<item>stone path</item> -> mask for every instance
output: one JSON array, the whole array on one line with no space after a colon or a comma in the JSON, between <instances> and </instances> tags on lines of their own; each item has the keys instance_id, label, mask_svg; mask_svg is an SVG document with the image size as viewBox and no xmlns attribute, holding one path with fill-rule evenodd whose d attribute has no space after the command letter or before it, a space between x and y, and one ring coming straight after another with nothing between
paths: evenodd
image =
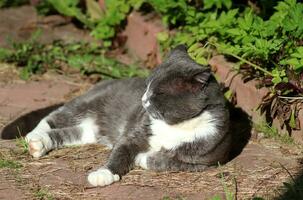
<instances>
[{"instance_id":1,"label":"stone path","mask_svg":"<svg viewBox=\"0 0 303 200\"><path fill-rule=\"evenodd\" d=\"M92 37L90 37L87 31L84 31L77 28L71 23L69 19L58 15L54 15L45 17L38 16L36 12L34 7L30 6L22 6L22 7L3 9L0 10L0 46L7 47L9 46L9 40L16 41L25 41L31 38L32 34L37 30L41 30L42 33L38 39L39 42L45 43L49 43L55 40L63 40L67 42L78 41L93 41Z\"/></svg>"}]
</instances>

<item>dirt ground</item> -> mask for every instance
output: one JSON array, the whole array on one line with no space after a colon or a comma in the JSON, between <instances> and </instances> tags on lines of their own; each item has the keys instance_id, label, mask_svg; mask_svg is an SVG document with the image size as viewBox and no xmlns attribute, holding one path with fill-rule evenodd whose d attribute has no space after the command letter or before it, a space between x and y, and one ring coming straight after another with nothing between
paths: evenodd
<instances>
[{"instance_id":1,"label":"dirt ground","mask_svg":"<svg viewBox=\"0 0 303 200\"><path fill-rule=\"evenodd\" d=\"M271 139L262 138L262 134L252 131L252 137L241 153L225 165L202 172L193 173L177 172L168 172L158 173L151 171L145 171L138 168L123 177L121 181L110 186L94 188L87 184L86 177L89 171L96 169L105 163L110 152L100 145L90 145L79 147L66 148L50 152L47 156L40 159L32 159L22 148L16 140L0 140L0 159L20 163L22 167L6 167L0 168L0 199L210 199L215 196L220 196L224 199L226 194L230 194L239 199L250 199L254 197L262 197L266 199L272 199L281 195L286 191L283 182L291 182L291 177L299 176L302 170L302 149L299 145L282 143ZM2 128L12 120L27 112L65 101L84 92L90 86L88 82L78 77L64 77L52 74L47 74L29 81L21 81L13 67L1 63L0 72L0 123Z\"/></svg>"},{"instance_id":2,"label":"dirt ground","mask_svg":"<svg viewBox=\"0 0 303 200\"><path fill-rule=\"evenodd\" d=\"M106 187L92 187L86 182L86 177L89 172L96 169L106 162L109 151L100 145L94 145L66 148L50 152L47 156L40 159L34 159L18 144L18 140L0 140L0 161L5 161L12 164L0 165L0 199L90 199L148 199L152 200L157 199L211 199L216 196L226 199L226 195L230 195L235 199L251 199L255 197L261 197L265 199L283 199L283 195L286 191L285 182L291 183L297 177L302 176L303 164L302 146L291 143L286 144L273 139L265 139L262 134L248 128L240 126L234 130L241 134L234 141L238 143L243 135L252 136L247 144L236 149L235 157L225 165L202 172L191 173L181 172L168 172L158 173L151 171L147 171L136 168L123 177L121 181ZM31 111L66 101L84 92L92 84L78 76L62 76L49 73L39 77L34 77L28 81L23 81L18 78L18 72L13 67L6 64L0 64L0 131L10 122L22 115ZM8 19L12 10L0 11L0 34L8 34L13 31L16 38L25 39L29 37L33 27L30 23L20 23L19 18ZM82 37L73 26L60 32L62 27L71 26L67 23L51 24L52 28L48 28L51 21L42 21L42 26L49 33L54 29L58 30L46 38L45 41L52 40L52 36L61 37L68 35L68 38L73 38L72 34L65 34L71 30L78 39ZM38 17L33 14L32 8L24 7L21 13L26 13L29 21ZM241 124L245 120L235 114L233 121ZM0 45L5 45L5 41L0 39Z\"/></svg>"}]
</instances>

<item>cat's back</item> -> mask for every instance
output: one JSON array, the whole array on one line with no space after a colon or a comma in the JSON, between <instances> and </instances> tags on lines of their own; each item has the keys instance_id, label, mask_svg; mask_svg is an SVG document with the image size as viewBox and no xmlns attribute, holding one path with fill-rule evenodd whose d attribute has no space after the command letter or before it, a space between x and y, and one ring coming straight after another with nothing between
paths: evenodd
<instances>
[{"instance_id":1,"label":"cat's back","mask_svg":"<svg viewBox=\"0 0 303 200\"><path fill-rule=\"evenodd\" d=\"M93 87L84 94L72 100L69 104L72 106L80 106L78 105L87 106L99 106L103 105L109 107L107 106L115 105L117 106L123 104L128 104L141 102L141 98L144 92L145 88L145 80L142 78L129 78L131 79L108 80L102 81L93 86Z\"/></svg>"}]
</instances>

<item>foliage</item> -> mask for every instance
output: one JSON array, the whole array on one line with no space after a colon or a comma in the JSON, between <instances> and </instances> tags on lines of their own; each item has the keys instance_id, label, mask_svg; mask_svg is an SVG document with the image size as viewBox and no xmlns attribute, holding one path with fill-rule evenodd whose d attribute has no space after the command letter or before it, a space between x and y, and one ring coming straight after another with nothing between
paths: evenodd
<instances>
[{"instance_id":1,"label":"foliage","mask_svg":"<svg viewBox=\"0 0 303 200\"><path fill-rule=\"evenodd\" d=\"M294 92L297 94L303 94L302 87L302 78L290 81L291 77L288 74L302 74L303 68L303 50L302 46L303 36L303 24L298 22L303 16L303 4L292 0L281 2L275 7L276 11L268 20L264 20L253 12L253 10L248 8L241 12L237 9L231 9L227 11L203 12L199 12L199 10L192 7L188 7L184 25L179 27L179 31L175 34L175 37L168 37L159 41L166 47L185 42L188 46L192 46L190 50L191 55L200 63L205 64L209 55L209 45L218 52L241 60L241 64L246 63L256 69L254 72L263 77L272 82L272 86L277 88L280 83L290 83L295 82L296 88ZM284 90L284 95L293 91ZM221 7L221 4L217 4L217 9ZM204 9L209 7L206 2ZM198 45L203 42L205 45ZM202 49L203 47L208 49Z\"/></svg>"},{"instance_id":2,"label":"foliage","mask_svg":"<svg viewBox=\"0 0 303 200\"><path fill-rule=\"evenodd\" d=\"M105 46L111 46L111 40L115 35L121 23L132 9L144 9L147 5L161 15L164 23L169 27L177 27L179 31L175 35L175 37L169 37L167 33L162 34L159 38L161 43L165 49L179 43L185 43L191 46L198 43L204 43L207 51L215 49L219 53L225 54L233 57L240 58L240 64L246 63L248 66L252 64L253 69L249 75L254 74L254 77L262 76L264 79L264 84L280 89L281 84L288 83L288 87L282 87L282 91L283 95L303 93L302 85L302 77L295 79L295 74L301 74L303 70L303 50L302 46L303 40L303 24L299 22L303 16L303 4L292 0L281 1L276 5L274 14L265 20L260 16L256 14L254 9L247 6L244 9L232 4L232 0L196 0L194 5L193 1L183 0L176 0L172 1L166 0L124 0L120 1L114 0L105 0L106 9L103 11L95 0L86 0L86 12L81 9L79 0L69 0L65 1L55 0L46 0L59 12L65 15L77 18L81 22L92 30L92 34L97 38L103 39ZM201 46L192 51L193 56L200 64L205 64L210 56ZM276 4L269 0L268 5L263 1L260 2L262 10ZM239 69L245 72L245 69L241 68ZM295 88L294 91L288 88Z\"/></svg>"},{"instance_id":3,"label":"foliage","mask_svg":"<svg viewBox=\"0 0 303 200\"><path fill-rule=\"evenodd\" d=\"M132 7L139 7L142 1L134 0L123 0L119 1L107 0L105 1L106 5L106 12L103 12L98 3L94 0L86 0L86 12L83 12L80 7L80 0L69 0L65 1L57 0L47 0L58 12L64 15L74 17L84 24L86 26L92 30L92 35L99 39L104 39L104 46L111 46L111 40L108 40L115 36L117 26L124 20Z\"/></svg>"},{"instance_id":4,"label":"foliage","mask_svg":"<svg viewBox=\"0 0 303 200\"><path fill-rule=\"evenodd\" d=\"M43 188L38 188L34 193L34 195L37 199L42 200L53 200L55 199L52 194L47 190L49 189Z\"/></svg>"},{"instance_id":5,"label":"foliage","mask_svg":"<svg viewBox=\"0 0 303 200\"><path fill-rule=\"evenodd\" d=\"M286 134L279 134L278 130L274 127L271 126L266 122L263 121L259 123L255 123L254 126L255 130L259 132L259 133L263 133L265 138L272 138L283 143L288 144L292 144L294 143L293 138Z\"/></svg>"},{"instance_id":6,"label":"foliage","mask_svg":"<svg viewBox=\"0 0 303 200\"><path fill-rule=\"evenodd\" d=\"M60 13L64 15L76 18L86 26L92 30L92 35L99 39L103 40L105 46L111 46L111 40L116 34L117 30L119 30L119 26L126 18L129 12L134 9L137 10L143 7L142 5L149 5L158 13L162 15L163 22L168 26L171 25L183 24L188 14L194 12L193 7L188 5L189 0L173 0L175 1L166 0L105 0L106 9L103 11L95 0L85 0L85 10L81 9L81 1L77 0L68 0L64 1L58 0L46 0L42 3L44 6L37 7L39 13L45 13L47 3L54 8ZM231 0L204 0L204 8L209 9L214 7L219 8L224 8L222 7L231 8Z\"/></svg>"},{"instance_id":7,"label":"foliage","mask_svg":"<svg viewBox=\"0 0 303 200\"><path fill-rule=\"evenodd\" d=\"M160 38L160 42L165 49L180 43L184 43L190 46L189 51L190 55L200 64L206 64L211 56L209 55L219 53L239 60L238 66L237 70L241 72L245 80L249 80L254 78L260 80L260 86L265 86L270 88L271 94L270 98L266 98L261 108L263 112L270 112L266 115L273 117L278 117L288 130L295 129L300 129L297 118L300 104L302 103L303 97L303 24L299 22L303 17L303 3L298 3L294 0L279 1L275 8L275 12L268 19L264 19L256 13L253 9L246 7L242 12L240 8L231 7L231 9L227 10L217 8L211 12L200 12L195 8L190 8L185 19L184 25L178 27L178 31L171 37L168 32L166 39ZM281 111L272 110L274 108L280 109L276 106L279 98L283 98L283 104L296 104L289 109Z\"/></svg>"},{"instance_id":8,"label":"foliage","mask_svg":"<svg viewBox=\"0 0 303 200\"><path fill-rule=\"evenodd\" d=\"M22 167L22 165L18 162L10 160L0 158L0 169L3 168L17 169Z\"/></svg>"},{"instance_id":9,"label":"foliage","mask_svg":"<svg viewBox=\"0 0 303 200\"><path fill-rule=\"evenodd\" d=\"M21 148L22 152L22 154L28 153L29 152L29 148L28 144L25 139L25 138L21 136L22 137L16 138L16 145Z\"/></svg>"},{"instance_id":10,"label":"foliage","mask_svg":"<svg viewBox=\"0 0 303 200\"><path fill-rule=\"evenodd\" d=\"M223 173L222 168L219 162L218 165L218 166L220 170L220 180L222 187L223 185L224 195L225 198L224 199L229 200L233 200L237 199L236 194L235 192L231 191L231 188L229 188L226 182L226 180L224 172ZM222 200L223 198L220 197L220 195L216 195L214 196L209 200ZM236 186L236 180L234 176L233 180L235 188Z\"/></svg>"},{"instance_id":11,"label":"foliage","mask_svg":"<svg viewBox=\"0 0 303 200\"><path fill-rule=\"evenodd\" d=\"M5 62L14 63L22 68L20 75L22 79L28 79L32 74L45 72L46 70L51 69L62 71L68 66L80 71L84 75L98 74L105 78L116 78L138 76L143 76L147 75L147 71L134 66L129 66L127 67L113 59L107 58L105 54L105 49L96 44L76 42L78 43L65 43L61 41L56 41L51 44L42 44L37 41L39 34L37 31L30 40L26 42L16 43L12 43L12 50L2 49L0 47L0 61Z\"/></svg>"}]
</instances>

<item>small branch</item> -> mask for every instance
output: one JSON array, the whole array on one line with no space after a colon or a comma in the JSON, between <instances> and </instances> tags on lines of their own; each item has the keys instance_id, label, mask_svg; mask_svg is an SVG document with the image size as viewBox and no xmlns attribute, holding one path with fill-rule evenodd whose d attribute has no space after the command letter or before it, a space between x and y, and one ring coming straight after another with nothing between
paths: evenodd
<instances>
[{"instance_id":1,"label":"small branch","mask_svg":"<svg viewBox=\"0 0 303 200\"><path fill-rule=\"evenodd\" d=\"M286 171L294 183L296 182L294 178L287 168L279 162L280 166Z\"/></svg>"},{"instance_id":2,"label":"small branch","mask_svg":"<svg viewBox=\"0 0 303 200\"><path fill-rule=\"evenodd\" d=\"M255 64L243 58L232 53L227 53L226 51L226 54L234 57L240 60L241 61L246 63L247 64L248 64L261 71L265 74L272 76L274 75L270 72Z\"/></svg>"},{"instance_id":3,"label":"small branch","mask_svg":"<svg viewBox=\"0 0 303 200\"><path fill-rule=\"evenodd\" d=\"M269 75L273 77L273 74L270 72L255 64L235 54L227 52L224 52L224 54L226 54L236 58L241 61L249 65L254 67L254 68L259 70L263 72L265 74ZM216 47L217 49L218 44L214 44L209 42L209 44L210 44Z\"/></svg>"},{"instance_id":4,"label":"small branch","mask_svg":"<svg viewBox=\"0 0 303 200\"><path fill-rule=\"evenodd\" d=\"M85 71L84 74L89 76L90 75L94 74L98 74L110 77L114 79L116 79L120 78L107 73L98 71Z\"/></svg>"},{"instance_id":5,"label":"small branch","mask_svg":"<svg viewBox=\"0 0 303 200\"><path fill-rule=\"evenodd\" d=\"M278 96L278 98L285 99L298 100L303 100L303 97L292 97L282 96Z\"/></svg>"}]
</instances>

